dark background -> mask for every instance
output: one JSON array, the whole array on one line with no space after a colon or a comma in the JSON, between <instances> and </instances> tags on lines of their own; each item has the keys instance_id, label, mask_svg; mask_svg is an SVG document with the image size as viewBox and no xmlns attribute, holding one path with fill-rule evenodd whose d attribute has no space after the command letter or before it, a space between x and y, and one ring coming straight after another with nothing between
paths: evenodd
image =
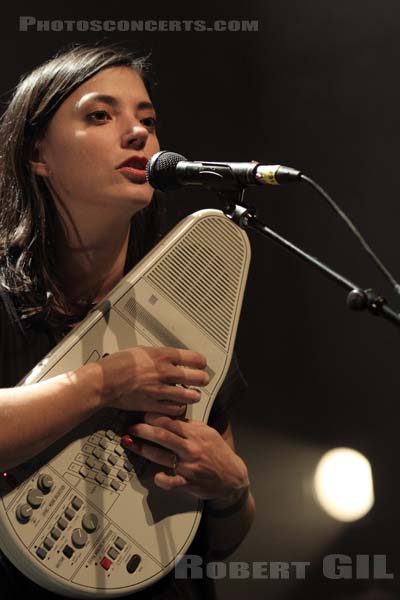
<instances>
[{"instance_id":1,"label":"dark background","mask_svg":"<svg viewBox=\"0 0 400 600\"><path fill-rule=\"evenodd\" d=\"M280 0L255 3L199 5L136 6L132 3L106 7L78 3L64 7L16 3L0 21L1 90L3 102L19 77L69 42L111 41L146 53L150 51L158 85L155 98L160 116L161 147L182 153L193 160L258 160L295 166L322 184L355 222L395 277L400 278L398 239L399 218L398 143L400 136L399 108L400 4L395 0ZM237 353L250 387L248 401L235 406L232 414L238 450L248 464L258 511L252 531L232 559L246 561L311 561L304 581L295 580L293 570L289 580L223 579L218 582L218 599L249 597L253 599L357 598L361 590L392 590L395 598L400 597L399 492L398 476L399 416L399 333L391 323L365 313L351 313L346 307L346 293L325 277L269 241L251 233L253 256L238 336ZM246 198L258 206L260 219L358 284L378 290L396 309L400 301L349 231L321 198L304 186L251 189ZM312 498L310 483L317 461L326 449L345 445L363 452L372 463L376 505L364 519L344 526L323 514ZM92 34L88 33L18 32L18 15L29 15L44 19L259 19L259 32L180 32ZM328 580L322 576L321 557L334 553L347 554L355 561L356 554L385 554L395 580ZM170 219L178 218L199 208L219 205L210 192L186 189L170 195ZM375 593L367 598L387 598L383 591Z\"/></svg>"}]
</instances>

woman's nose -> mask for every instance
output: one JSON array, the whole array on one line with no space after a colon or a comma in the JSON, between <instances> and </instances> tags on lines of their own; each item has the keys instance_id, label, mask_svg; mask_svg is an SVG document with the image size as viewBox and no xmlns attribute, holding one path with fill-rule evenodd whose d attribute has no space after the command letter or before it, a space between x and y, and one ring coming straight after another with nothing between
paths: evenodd
<instances>
[{"instance_id":1,"label":"woman's nose","mask_svg":"<svg viewBox=\"0 0 400 600\"><path fill-rule=\"evenodd\" d=\"M148 132L147 128L141 125L136 125L131 128L131 130L123 135L122 141L122 145L125 149L131 147L137 150L142 150L146 143L148 136Z\"/></svg>"}]
</instances>

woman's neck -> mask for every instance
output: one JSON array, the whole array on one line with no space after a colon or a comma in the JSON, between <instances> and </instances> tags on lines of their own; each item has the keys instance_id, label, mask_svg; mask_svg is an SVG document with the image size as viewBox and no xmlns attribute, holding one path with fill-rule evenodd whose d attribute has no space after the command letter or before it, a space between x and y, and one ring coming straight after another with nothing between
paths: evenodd
<instances>
[{"instance_id":1,"label":"woman's neck","mask_svg":"<svg viewBox=\"0 0 400 600\"><path fill-rule=\"evenodd\" d=\"M110 228L109 235L101 236L96 240L92 234L90 242L85 242L79 246L70 245L60 246L57 251L57 262L60 272L62 285L67 297L71 301L83 300L96 303L105 297L117 284L123 276L129 241L130 225L118 234Z\"/></svg>"}]
</instances>

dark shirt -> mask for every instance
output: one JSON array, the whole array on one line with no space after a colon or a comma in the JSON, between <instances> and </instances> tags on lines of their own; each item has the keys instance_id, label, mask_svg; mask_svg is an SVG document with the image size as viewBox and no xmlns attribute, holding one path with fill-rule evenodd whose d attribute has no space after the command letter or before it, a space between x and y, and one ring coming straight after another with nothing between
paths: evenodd
<instances>
[{"instance_id":1,"label":"dark shirt","mask_svg":"<svg viewBox=\"0 0 400 600\"><path fill-rule=\"evenodd\" d=\"M8 293L0 292L0 388L13 387L55 346L57 341L45 321L39 318L30 319L22 328ZM143 591L127 597L133 600L150 600L204 599L211 600L215 597L213 583L208 579L190 581L174 579L173 570L167 576ZM213 406L208 423L211 427L218 421L227 419L227 411L231 404L245 394L246 384L234 356L224 382ZM62 597L40 588L14 568L0 552L0 569L2 596L7 597L17 594L39 597L43 600L55 600ZM205 555L207 549L207 541L203 521L187 554ZM64 332L68 333L68 326Z\"/></svg>"}]
</instances>

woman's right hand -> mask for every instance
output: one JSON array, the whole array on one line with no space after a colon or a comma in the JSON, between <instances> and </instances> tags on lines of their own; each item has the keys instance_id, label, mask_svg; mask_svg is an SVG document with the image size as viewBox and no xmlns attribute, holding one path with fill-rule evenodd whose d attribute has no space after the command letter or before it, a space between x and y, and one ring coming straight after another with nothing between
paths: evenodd
<instances>
[{"instance_id":1,"label":"woman's right hand","mask_svg":"<svg viewBox=\"0 0 400 600\"><path fill-rule=\"evenodd\" d=\"M202 354L189 350L166 347L150 347L138 346L120 351L103 358L96 363L102 369L102 395L106 405L128 411L140 411L160 413L173 416L177 416L183 413L186 405L198 402L201 396L200 391L186 386L194 386L198 387L207 385L209 378L205 370L206 366L206 359Z\"/></svg>"}]
</instances>

